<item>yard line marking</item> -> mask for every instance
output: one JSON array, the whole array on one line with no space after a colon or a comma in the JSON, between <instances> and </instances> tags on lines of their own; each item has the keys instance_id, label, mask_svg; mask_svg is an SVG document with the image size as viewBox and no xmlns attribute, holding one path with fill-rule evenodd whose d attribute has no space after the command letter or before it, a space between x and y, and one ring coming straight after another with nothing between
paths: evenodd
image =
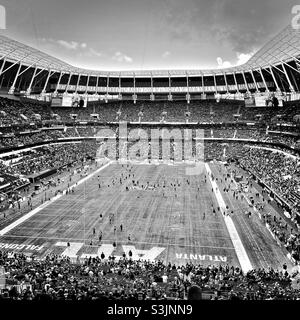
<instances>
[{"instance_id":1,"label":"yard line marking","mask_svg":"<svg viewBox=\"0 0 300 320\"><path fill-rule=\"evenodd\" d=\"M64 195L64 193L56 196L49 201L39 206L23 216L6 227L4 229L0 230L0 236L4 235L19 225L33 216L40 211L60 198ZM112 163L108 161L108 163L82 179L76 183L71 186L70 189L72 189L76 186L80 185L81 184L92 177L94 175L107 167Z\"/></svg>"},{"instance_id":2,"label":"yard line marking","mask_svg":"<svg viewBox=\"0 0 300 320\"><path fill-rule=\"evenodd\" d=\"M46 226L34 227L26 226L22 226L21 229L18 230L23 231L38 231L49 232L49 226L46 230L45 227ZM196 237L198 240L205 239L231 239L231 238L227 236L217 235L209 236L211 235L200 235ZM72 221L72 225L66 225L66 228L69 229L75 226L78 227L79 222L78 221L74 221L73 223ZM83 232L84 229L79 229L81 228L77 229L76 228L76 232ZM170 229L174 230L178 230L181 228L170 227ZM43 223L48 225L49 223L48 219L47 221L43 221ZM212 229L212 230L216 231L220 231L220 229ZM207 229L205 230L207 231L211 231L211 229ZM64 224L68 221L62 221ZM42 222L39 220L37 221L35 221L36 222ZM29 222L34 223L34 220ZM56 232L59 233L58 228ZM55 224L57 222L56 220Z\"/></svg>"},{"instance_id":3,"label":"yard line marking","mask_svg":"<svg viewBox=\"0 0 300 320\"><path fill-rule=\"evenodd\" d=\"M244 273L246 273L251 270L253 269L253 268L246 251L239 236L231 217L226 215L225 217L223 216L225 223L226 226L234 247L238 259L242 269ZM213 190L219 205L223 212L226 212L226 205L220 192L215 181L212 181L211 175L211 171L209 165L205 162L205 167L207 171L209 179L213 188Z\"/></svg>"},{"instance_id":4,"label":"yard line marking","mask_svg":"<svg viewBox=\"0 0 300 320\"><path fill-rule=\"evenodd\" d=\"M46 237L41 236L15 235L10 234L8 235L4 235L6 236L0 240L4 242L4 239L9 238L18 238L35 239L58 240L65 240L71 242L90 240L92 239L73 238L67 237L69 238L59 237ZM234 250L236 249L233 247L227 247L209 246L197 245L171 244L167 244L170 246L184 247L199 248L219 249ZM161 243L142 241L136 241L129 243L127 240L121 241L118 240L117 243L120 244L124 244L128 245L135 244L133 245L139 244L164 246L164 243L160 242ZM113 238L111 239L106 239L101 241L101 244L108 243L112 243L116 240ZM87 245L86 243L86 246L91 247L99 247L96 245Z\"/></svg>"}]
</instances>

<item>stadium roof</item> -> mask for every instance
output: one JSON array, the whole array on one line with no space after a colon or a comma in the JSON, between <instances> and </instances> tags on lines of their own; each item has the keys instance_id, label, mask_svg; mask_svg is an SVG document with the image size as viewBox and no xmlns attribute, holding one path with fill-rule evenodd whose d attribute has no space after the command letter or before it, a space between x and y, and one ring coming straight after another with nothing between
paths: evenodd
<instances>
[{"instance_id":1,"label":"stadium roof","mask_svg":"<svg viewBox=\"0 0 300 320\"><path fill-rule=\"evenodd\" d=\"M158 77L204 75L215 75L227 73L228 74L235 72L248 71L256 69L269 67L284 62L288 62L295 59L300 63L300 30L293 29L291 25L289 25L270 41L244 64L239 66L229 68L200 70L155 70L133 71L100 71L78 68L40 51L4 36L0 34L0 58L15 63L21 63L25 66L30 66L60 72L94 76L127 77L151 77L149 76Z\"/></svg>"}]
</instances>

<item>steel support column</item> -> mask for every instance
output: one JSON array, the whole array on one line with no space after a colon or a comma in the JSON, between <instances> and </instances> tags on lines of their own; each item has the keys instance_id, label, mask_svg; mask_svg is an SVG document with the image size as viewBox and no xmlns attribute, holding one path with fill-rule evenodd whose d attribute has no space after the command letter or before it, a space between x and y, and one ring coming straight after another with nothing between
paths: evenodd
<instances>
[{"instance_id":1,"label":"steel support column","mask_svg":"<svg viewBox=\"0 0 300 320\"><path fill-rule=\"evenodd\" d=\"M75 94L77 94L79 84L81 76L78 72L78 78L75 89Z\"/></svg>"},{"instance_id":2,"label":"steel support column","mask_svg":"<svg viewBox=\"0 0 300 320\"><path fill-rule=\"evenodd\" d=\"M70 73L70 74L67 85L66 84L66 89L64 93L69 93L67 92L70 84L71 79L73 75L73 73Z\"/></svg>"},{"instance_id":3,"label":"steel support column","mask_svg":"<svg viewBox=\"0 0 300 320\"><path fill-rule=\"evenodd\" d=\"M225 83L227 92L229 95L229 90L226 76L226 72L223 72Z\"/></svg>"},{"instance_id":4,"label":"steel support column","mask_svg":"<svg viewBox=\"0 0 300 320\"><path fill-rule=\"evenodd\" d=\"M60 84L61 79L64 74L65 73L60 72L60 74L56 88L54 92L54 95L57 95L58 91L58 88Z\"/></svg>"},{"instance_id":5,"label":"steel support column","mask_svg":"<svg viewBox=\"0 0 300 320\"><path fill-rule=\"evenodd\" d=\"M86 85L86 88L85 95L87 95L89 83L90 75L89 73Z\"/></svg>"},{"instance_id":6,"label":"steel support column","mask_svg":"<svg viewBox=\"0 0 300 320\"><path fill-rule=\"evenodd\" d=\"M269 66L269 69L275 84L276 88L278 92L281 92L280 88L276 79L274 73L272 69L272 66Z\"/></svg>"},{"instance_id":7,"label":"steel support column","mask_svg":"<svg viewBox=\"0 0 300 320\"><path fill-rule=\"evenodd\" d=\"M32 77L29 85L26 91L26 94L29 95L30 95L31 91L31 89L34 79L36 75L37 67L36 67L34 71L34 73Z\"/></svg>"},{"instance_id":8,"label":"steel support column","mask_svg":"<svg viewBox=\"0 0 300 320\"><path fill-rule=\"evenodd\" d=\"M250 93L249 87L246 79L244 71L242 71L242 73L245 85L248 93Z\"/></svg>"},{"instance_id":9,"label":"steel support column","mask_svg":"<svg viewBox=\"0 0 300 320\"><path fill-rule=\"evenodd\" d=\"M250 70L250 72L254 82L256 89L257 94L259 91L259 89L256 81L252 70Z\"/></svg>"},{"instance_id":10,"label":"steel support column","mask_svg":"<svg viewBox=\"0 0 300 320\"><path fill-rule=\"evenodd\" d=\"M214 79L215 93L217 94L218 93L217 88L216 77L215 72L213 75Z\"/></svg>"},{"instance_id":11,"label":"steel support column","mask_svg":"<svg viewBox=\"0 0 300 320\"><path fill-rule=\"evenodd\" d=\"M269 92L269 90L265 79L263 73L262 68L260 68L259 71L262 77L265 87L267 92Z\"/></svg>"},{"instance_id":12,"label":"steel support column","mask_svg":"<svg viewBox=\"0 0 300 320\"><path fill-rule=\"evenodd\" d=\"M50 78L54 73L54 71L52 74L50 70L49 70L47 78L43 88L42 93L43 95L46 91L46 88Z\"/></svg>"},{"instance_id":13,"label":"steel support column","mask_svg":"<svg viewBox=\"0 0 300 320\"><path fill-rule=\"evenodd\" d=\"M291 80L290 80L285 67L284 63L282 63L282 65L284 72L289 84L291 92L295 92L294 88L291 82Z\"/></svg>"},{"instance_id":14,"label":"steel support column","mask_svg":"<svg viewBox=\"0 0 300 320\"><path fill-rule=\"evenodd\" d=\"M8 93L11 94L13 94L15 89L15 85L17 80L19 76L20 71L22 66L21 62L18 69L18 70L13 82L12 86L10 88Z\"/></svg>"}]
</instances>

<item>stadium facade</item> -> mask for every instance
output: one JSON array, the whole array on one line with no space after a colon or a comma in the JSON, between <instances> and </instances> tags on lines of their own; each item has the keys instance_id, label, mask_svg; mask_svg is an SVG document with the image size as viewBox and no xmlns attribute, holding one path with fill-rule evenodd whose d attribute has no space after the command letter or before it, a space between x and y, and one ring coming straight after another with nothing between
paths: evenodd
<instances>
[{"instance_id":1,"label":"stadium facade","mask_svg":"<svg viewBox=\"0 0 300 320\"><path fill-rule=\"evenodd\" d=\"M290 100L299 99L300 85L300 32L289 25L254 55L249 61L242 65L230 68L206 70L164 70L111 72L90 70L75 67L40 51L4 36L0 36L0 91L9 94L20 94L33 97L38 96L50 99L56 96L71 95L84 95L90 100L104 99L142 100L193 100L226 97L241 100L252 98L256 95L269 95L273 93L280 98Z\"/></svg>"}]
</instances>

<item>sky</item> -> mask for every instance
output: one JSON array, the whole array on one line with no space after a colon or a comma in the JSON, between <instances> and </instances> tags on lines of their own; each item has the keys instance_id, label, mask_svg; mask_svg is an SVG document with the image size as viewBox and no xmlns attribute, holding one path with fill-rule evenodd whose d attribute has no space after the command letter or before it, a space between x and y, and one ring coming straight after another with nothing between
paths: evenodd
<instances>
[{"instance_id":1,"label":"sky","mask_svg":"<svg viewBox=\"0 0 300 320\"><path fill-rule=\"evenodd\" d=\"M6 30L0 30L0 33L45 52L75 66L98 70L140 70L163 69L204 69L228 67L244 63L259 49L292 21L292 7L299 4L299 0L105 0L0 0L6 11Z\"/></svg>"}]
</instances>

